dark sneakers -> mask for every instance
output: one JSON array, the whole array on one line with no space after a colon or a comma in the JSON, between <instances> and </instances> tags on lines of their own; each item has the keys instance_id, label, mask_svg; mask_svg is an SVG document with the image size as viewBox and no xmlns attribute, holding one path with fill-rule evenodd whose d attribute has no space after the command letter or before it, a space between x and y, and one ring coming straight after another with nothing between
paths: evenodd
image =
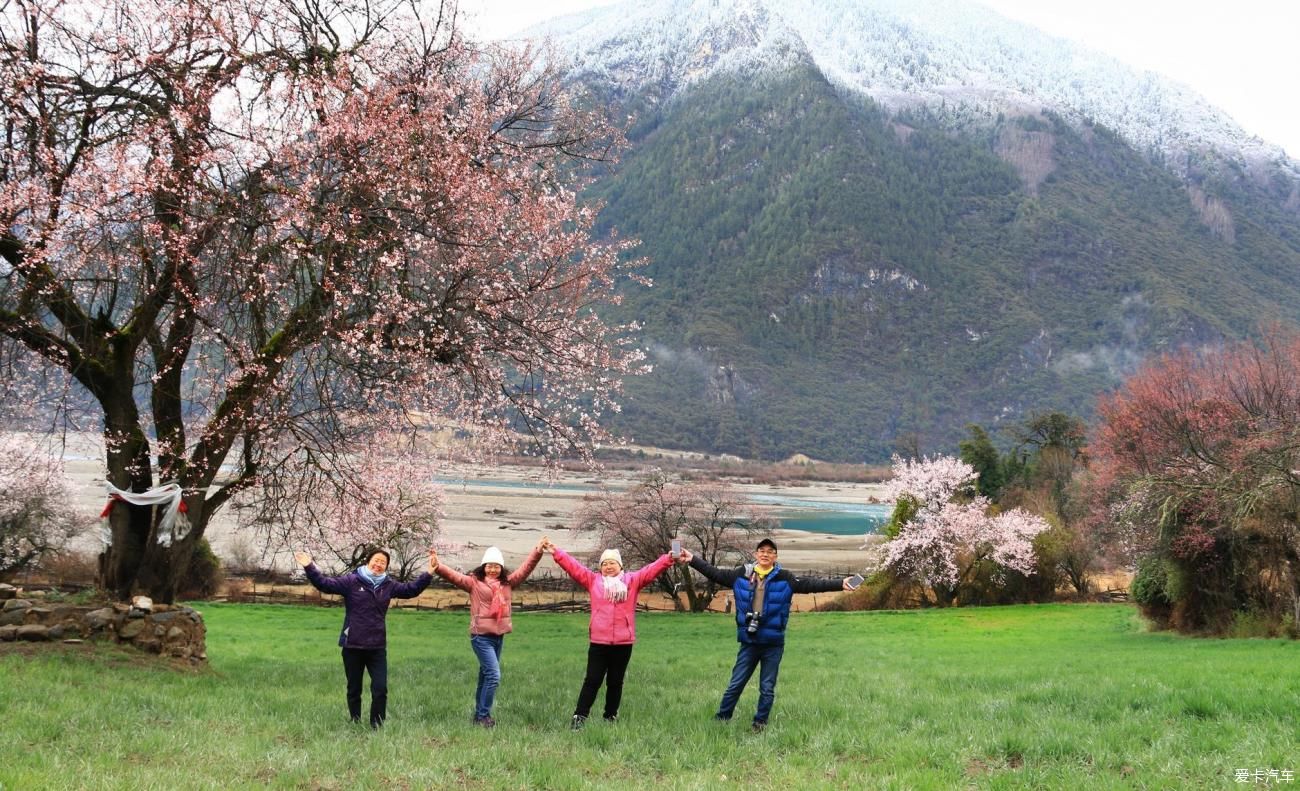
<instances>
[{"instance_id":1,"label":"dark sneakers","mask_svg":"<svg viewBox=\"0 0 1300 791\"><path fill-rule=\"evenodd\" d=\"M603 717L604 721L610 723L616 723L618 719L618 714L610 714Z\"/></svg>"},{"instance_id":2,"label":"dark sneakers","mask_svg":"<svg viewBox=\"0 0 1300 791\"><path fill-rule=\"evenodd\" d=\"M755 733L761 733L767 728L767 720L754 720L751 726L751 730ZM716 714L713 718L714 721L720 723L729 723L732 717L728 716L724 716L721 714Z\"/></svg>"},{"instance_id":3,"label":"dark sneakers","mask_svg":"<svg viewBox=\"0 0 1300 791\"><path fill-rule=\"evenodd\" d=\"M474 717L473 724L489 729L495 727L496 723L493 717L489 715L482 717Z\"/></svg>"},{"instance_id":4,"label":"dark sneakers","mask_svg":"<svg viewBox=\"0 0 1300 791\"><path fill-rule=\"evenodd\" d=\"M571 720L570 729L575 731L582 730L585 724L587 718L584 715L574 714Z\"/></svg>"}]
</instances>

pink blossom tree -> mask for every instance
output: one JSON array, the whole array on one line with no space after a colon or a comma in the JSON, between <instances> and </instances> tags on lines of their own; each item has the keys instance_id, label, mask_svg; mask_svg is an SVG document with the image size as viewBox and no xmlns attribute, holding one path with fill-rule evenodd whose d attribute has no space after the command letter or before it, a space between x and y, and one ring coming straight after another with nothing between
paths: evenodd
<instances>
[{"instance_id":1,"label":"pink blossom tree","mask_svg":"<svg viewBox=\"0 0 1300 791\"><path fill-rule=\"evenodd\" d=\"M312 454L302 451L287 459L281 477L297 484L291 492L271 487L254 487L239 494L234 504L241 528L262 534L269 548L307 549L326 570L341 571L363 564L373 549L383 548L391 551L390 572L403 580L411 570L422 569L430 548L436 543L443 499L442 488L433 482L438 470L437 461L391 432L378 432L355 443L347 453L335 454L324 465Z\"/></svg>"},{"instance_id":2,"label":"pink blossom tree","mask_svg":"<svg viewBox=\"0 0 1300 791\"><path fill-rule=\"evenodd\" d=\"M955 457L940 457L916 460L893 459L893 476L886 484L887 495L898 503L906 518L897 525L897 534L879 547L878 565L900 579L916 582L932 590L940 604L949 605L956 600L961 589L983 563L993 564L999 574L1009 570L1027 575L1035 573L1034 537L1048 529L1047 521L1018 508L990 517L988 498L974 494L977 477L973 468Z\"/></svg>"},{"instance_id":3,"label":"pink blossom tree","mask_svg":"<svg viewBox=\"0 0 1300 791\"><path fill-rule=\"evenodd\" d=\"M578 200L587 161L610 159L622 136L529 51L479 50L460 39L444 9L390 0L364 4L287 0L108 0L104 3L17 0L0 11L0 103L6 137L0 161L0 335L23 352L27 366L65 373L73 384L63 405L103 431L107 482L126 492L147 492L163 481L180 484L191 530L161 542L151 508L115 506L100 584L122 597L139 589L168 602L212 514L246 490L298 491L302 459L322 470L343 469L353 444L373 431L415 426L410 416L479 427L499 441L523 432L544 455L589 446L618 393L621 376L640 365L625 328L608 326L595 313L626 274L625 241L592 237L597 208Z\"/></svg>"}]
</instances>

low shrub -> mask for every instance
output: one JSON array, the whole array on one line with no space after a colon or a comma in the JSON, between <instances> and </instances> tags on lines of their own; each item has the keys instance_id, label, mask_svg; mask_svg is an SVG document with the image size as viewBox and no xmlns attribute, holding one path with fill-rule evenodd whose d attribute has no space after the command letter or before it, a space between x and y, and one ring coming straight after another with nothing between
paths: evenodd
<instances>
[{"instance_id":1,"label":"low shrub","mask_svg":"<svg viewBox=\"0 0 1300 791\"><path fill-rule=\"evenodd\" d=\"M195 547L188 568L178 584L178 597L184 599L206 599L215 596L221 589L224 577L220 560L213 551L207 539L203 537Z\"/></svg>"}]
</instances>

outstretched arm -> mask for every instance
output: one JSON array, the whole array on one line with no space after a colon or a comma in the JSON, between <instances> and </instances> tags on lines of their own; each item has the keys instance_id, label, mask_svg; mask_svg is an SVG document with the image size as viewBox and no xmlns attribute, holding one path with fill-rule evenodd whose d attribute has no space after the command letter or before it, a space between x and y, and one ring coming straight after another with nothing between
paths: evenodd
<instances>
[{"instance_id":1,"label":"outstretched arm","mask_svg":"<svg viewBox=\"0 0 1300 791\"><path fill-rule=\"evenodd\" d=\"M474 579L471 576L463 574L440 562L435 554L431 554L431 565L433 570L436 574L449 582L453 585L467 592L471 591Z\"/></svg>"},{"instance_id":2,"label":"outstretched arm","mask_svg":"<svg viewBox=\"0 0 1300 791\"><path fill-rule=\"evenodd\" d=\"M848 578L834 578L798 577L790 574L788 580L794 593L811 593L849 590L847 582Z\"/></svg>"},{"instance_id":3,"label":"outstretched arm","mask_svg":"<svg viewBox=\"0 0 1300 791\"><path fill-rule=\"evenodd\" d=\"M661 573L673 564L673 558L666 552L650 564L642 568L629 576L628 584L629 588L637 590L652 583Z\"/></svg>"},{"instance_id":4,"label":"outstretched arm","mask_svg":"<svg viewBox=\"0 0 1300 791\"><path fill-rule=\"evenodd\" d=\"M419 577L414 580L399 583L395 585L393 592L393 596L397 598L414 598L424 591L432 581L432 575L426 571L421 573Z\"/></svg>"},{"instance_id":5,"label":"outstretched arm","mask_svg":"<svg viewBox=\"0 0 1300 791\"><path fill-rule=\"evenodd\" d=\"M526 580L536 567L540 560L548 539L544 536L531 551L525 562L510 575L506 581L509 586L516 587Z\"/></svg>"},{"instance_id":6,"label":"outstretched arm","mask_svg":"<svg viewBox=\"0 0 1300 791\"><path fill-rule=\"evenodd\" d=\"M429 553L428 570L423 572L415 580L399 583L394 587L393 596L397 598L413 598L421 594L428 586L433 578L431 572L437 567L438 563L436 552L431 549Z\"/></svg>"},{"instance_id":7,"label":"outstretched arm","mask_svg":"<svg viewBox=\"0 0 1300 791\"><path fill-rule=\"evenodd\" d=\"M347 592L347 584L339 577L328 577L322 574L309 553L298 551L293 554L295 559L303 568L309 582L316 588L322 592L341 595Z\"/></svg>"},{"instance_id":8,"label":"outstretched arm","mask_svg":"<svg viewBox=\"0 0 1300 791\"><path fill-rule=\"evenodd\" d=\"M555 547L553 556L557 564L574 580L585 587L590 587L596 576L594 572L584 566L562 549Z\"/></svg>"},{"instance_id":9,"label":"outstretched arm","mask_svg":"<svg viewBox=\"0 0 1300 791\"><path fill-rule=\"evenodd\" d=\"M708 579L718 585L724 587L731 587L743 571L743 567L726 570L720 569L709 564L699 557L692 554L689 557L689 565Z\"/></svg>"}]
</instances>

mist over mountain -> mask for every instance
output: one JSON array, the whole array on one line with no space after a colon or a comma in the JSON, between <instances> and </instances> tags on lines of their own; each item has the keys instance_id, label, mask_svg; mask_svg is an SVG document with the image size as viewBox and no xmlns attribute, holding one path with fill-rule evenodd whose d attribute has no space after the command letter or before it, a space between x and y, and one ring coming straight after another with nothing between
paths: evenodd
<instances>
[{"instance_id":1,"label":"mist over mountain","mask_svg":"<svg viewBox=\"0 0 1300 791\"><path fill-rule=\"evenodd\" d=\"M833 460L881 460L902 443L930 452L952 449L969 421L993 427L1051 408L1087 416L1102 393L1155 352L1249 335L1265 320L1300 321L1300 169L1276 147L1252 137L1190 90L958 0L660 0L630 3L555 20L540 28L596 98L635 119L624 161L591 190L605 204L600 223L640 239L654 288L631 288L618 316L640 320L656 371L632 380L616 426L642 442L776 459L797 452Z\"/></svg>"}]
</instances>

